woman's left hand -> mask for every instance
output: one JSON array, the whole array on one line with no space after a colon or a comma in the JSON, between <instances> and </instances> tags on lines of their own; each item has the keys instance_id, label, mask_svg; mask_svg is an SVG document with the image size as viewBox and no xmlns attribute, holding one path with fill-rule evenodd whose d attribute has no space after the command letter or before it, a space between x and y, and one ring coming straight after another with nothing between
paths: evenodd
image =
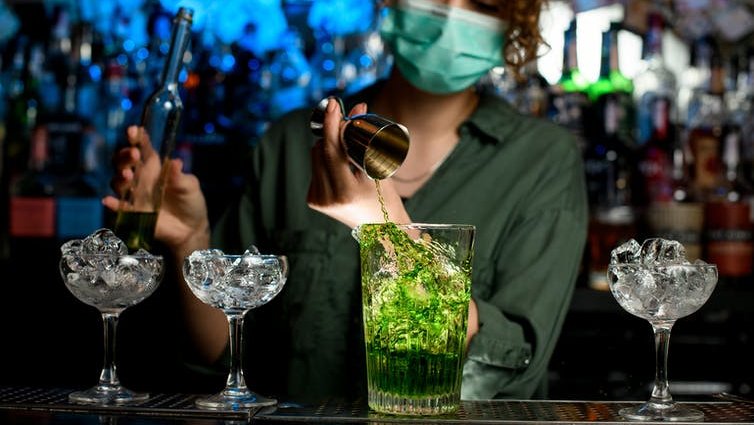
<instances>
[{"instance_id":1,"label":"woman's left hand","mask_svg":"<svg viewBox=\"0 0 754 425\"><path fill-rule=\"evenodd\" d=\"M375 182L367 176L365 172L350 164L341 136L347 123L343 120L338 102L332 98L328 100L323 129L323 138L317 141L311 150L312 176L307 197L307 203L313 209L329 216L353 228L361 224L385 222L385 219L378 198ZM411 222L401 199L392 183L387 180L380 180L380 187L390 221L401 224ZM367 110L366 105L362 103L355 106L351 111L351 115L364 114Z\"/></svg>"}]
</instances>

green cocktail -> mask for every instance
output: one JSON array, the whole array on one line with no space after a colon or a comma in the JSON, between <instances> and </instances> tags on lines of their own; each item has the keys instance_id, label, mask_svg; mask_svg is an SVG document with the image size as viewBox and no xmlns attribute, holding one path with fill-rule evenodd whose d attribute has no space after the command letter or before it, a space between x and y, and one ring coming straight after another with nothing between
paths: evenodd
<instances>
[{"instance_id":1,"label":"green cocktail","mask_svg":"<svg viewBox=\"0 0 754 425\"><path fill-rule=\"evenodd\" d=\"M399 225L383 223L362 225L354 231L360 243L364 326L366 344L369 406L374 410L385 413L428 415L448 413L458 410L471 284L471 265L473 253L474 227L469 225L441 225L421 224Z\"/></svg>"}]
</instances>

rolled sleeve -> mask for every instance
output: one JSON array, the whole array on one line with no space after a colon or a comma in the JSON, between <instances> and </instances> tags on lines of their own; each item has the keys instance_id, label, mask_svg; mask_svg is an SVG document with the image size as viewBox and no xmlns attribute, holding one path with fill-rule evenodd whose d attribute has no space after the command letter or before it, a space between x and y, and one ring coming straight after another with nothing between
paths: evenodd
<instances>
[{"instance_id":1,"label":"rolled sleeve","mask_svg":"<svg viewBox=\"0 0 754 425\"><path fill-rule=\"evenodd\" d=\"M532 353L530 344L525 340L523 331L519 325L510 323L501 312L499 308L485 301L475 299L479 316L480 330L471 341L468 350L467 359L497 367L515 370L526 368L530 362Z\"/></svg>"}]
</instances>

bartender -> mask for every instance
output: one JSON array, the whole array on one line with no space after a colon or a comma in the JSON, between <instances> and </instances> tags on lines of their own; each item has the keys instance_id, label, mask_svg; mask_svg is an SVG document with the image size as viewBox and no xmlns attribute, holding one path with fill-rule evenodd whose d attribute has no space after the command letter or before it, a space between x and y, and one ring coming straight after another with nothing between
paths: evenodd
<instances>
[{"instance_id":1,"label":"bartender","mask_svg":"<svg viewBox=\"0 0 754 425\"><path fill-rule=\"evenodd\" d=\"M476 84L492 67L501 66L515 75L524 64L534 59L542 40L538 21L543 0L397 0L386 3L387 11L380 24L380 34L393 55L395 66L388 78L345 100L350 114L375 113L408 127L412 142L404 162L394 175L380 182L388 213L393 222L459 223L477 226L466 356L461 397L486 399L500 397L523 399L545 397L547 367L569 305L586 236L587 208L580 151L570 134L550 122L520 114L505 101L477 90ZM350 230L361 223L384 221L374 182L361 171L350 166L339 135L344 124L338 103L330 100L325 117L323 138L314 139L309 130L310 109L293 111L273 124L247 158L245 190L216 223L209 222L206 203L196 176L181 172L181 160L173 160L155 236L171 250L178 265L192 251L211 247L238 254L254 244L262 253L288 255L290 270L285 288L272 302L248 313L245 323L245 363L253 371L246 380L256 392L290 400L362 396L366 393L358 246ZM194 343L195 361L221 370L229 336L225 314L200 302L182 282L180 293L186 327ZM139 160L139 144L148 143L139 127L128 128L130 147L117 152L113 187L118 193L132 181L131 167ZM103 203L116 210L117 198L107 197Z\"/></svg>"}]
</instances>

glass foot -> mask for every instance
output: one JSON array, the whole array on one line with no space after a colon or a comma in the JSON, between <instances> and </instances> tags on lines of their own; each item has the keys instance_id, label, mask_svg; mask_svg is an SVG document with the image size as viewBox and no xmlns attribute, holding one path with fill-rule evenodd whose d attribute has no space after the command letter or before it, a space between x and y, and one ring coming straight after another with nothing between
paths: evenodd
<instances>
[{"instance_id":1,"label":"glass foot","mask_svg":"<svg viewBox=\"0 0 754 425\"><path fill-rule=\"evenodd\" d=\"M226 410L235 411L268 406L273 406L277 404L277 400L263 397L257 394L247 390L227 389L218 394L197 399L195 403L198 408L212 410Z\"/></svg>"},{"instance_id":2,"label":"glass foot","mask_svg":"<svg viewBox=\"0 0 754 425\"><path fill-rule=\"evenodd\" d=\"M73 403L84 404L109 405L119 405L146 401L149 397L149 393L137 393L120 386L102 385L98 385L87 390L74 392L69 395L69 401Z\"/></svg>"},{"instance_id":3,"label":"glass foot","mask_svg":"<svg viewBox=\"0 0 754 425\"><path fill-rule=\"evenodd\" d=\"M624 408L619 411L620 416L631 421L668 421L673 422L702 421L705 415L699 410L687 407L676 403L668 404L661 404L649 402L641 405Z\"/></svg>"}]
</instances>

